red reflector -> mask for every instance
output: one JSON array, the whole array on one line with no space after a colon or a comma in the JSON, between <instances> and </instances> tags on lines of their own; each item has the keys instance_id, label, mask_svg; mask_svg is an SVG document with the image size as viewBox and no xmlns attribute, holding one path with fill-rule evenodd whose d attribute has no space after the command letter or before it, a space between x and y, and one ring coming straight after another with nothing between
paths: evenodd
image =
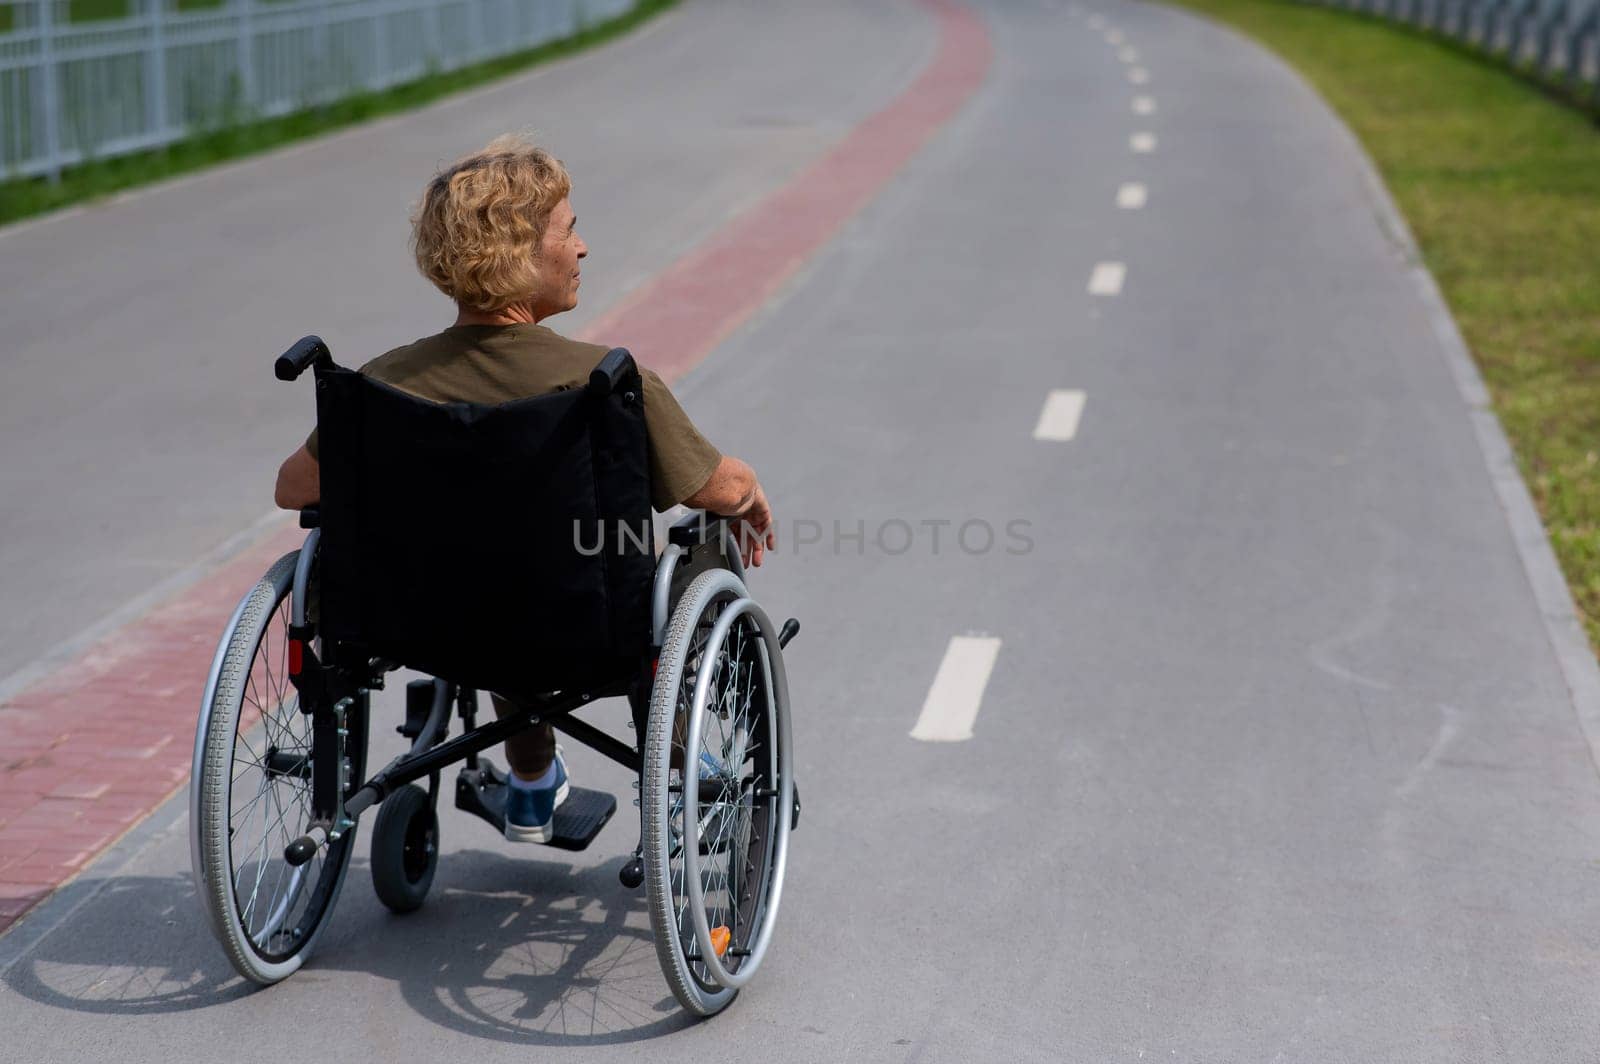
<instances>
[{"instance_id":1,"label":"red reflector","mask_svg":"<svg viewBox=\"0 0 1600 1064\"><path fill-rule=\"evenodd\" d=\"M654 677L658 671L659 663L659 658L655 659L652 659L651 666L652 676Z\"/></svg>"},{"instance_id":2,"label":"red reflector","mask_svg":"<svg viewBox=\"0 0 1600 1064\"><path fill-rule=\"evenodd\" d=\"M291 676L298 676L302 669L302 662L303 644L301 640L291 639L288 644L288 671Z\"/></svg>"}]
</instances>

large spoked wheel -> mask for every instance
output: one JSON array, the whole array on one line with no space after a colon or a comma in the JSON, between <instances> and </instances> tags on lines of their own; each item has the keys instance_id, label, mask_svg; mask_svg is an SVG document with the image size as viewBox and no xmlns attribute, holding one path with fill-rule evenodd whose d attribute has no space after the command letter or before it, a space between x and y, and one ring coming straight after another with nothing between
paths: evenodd
<instances>
[{"instance_id":1,"label":"large spoked wheel","mask_svg":"<svg viewBox=\"0 0 1600 1064\"><path fill-rule=\"evenodd\" d=\"M221 640L201 707L191 782L191 853L197 889L214 930L238 973L259 984L275 984L298 969L327 922L348 869L356 832L352 829L297 868L283 858L286 846L308 830L311 817L311 727L288 676L288 636L296 550L278 560L242 601ZM365 701L358 698L346 714L348 777L359 781L364 768L367 727Z\"/></svg>"},{"instance_id":2,"label":"large spoked wheel","mask_svg":"<svg viewBox=\"0 0 1600 1064\"><path fill-rule=\"evenodd\" d=\"M711 1016L725 1007L758 969L769 945L783 884L793 793L787 688L776 630L733 573L714 569L695 578L675 609L659 659L647 732L643 790L646 883L657 952L665 976L678 1002L698 1016Z\"/></svg>"}]
</instances>

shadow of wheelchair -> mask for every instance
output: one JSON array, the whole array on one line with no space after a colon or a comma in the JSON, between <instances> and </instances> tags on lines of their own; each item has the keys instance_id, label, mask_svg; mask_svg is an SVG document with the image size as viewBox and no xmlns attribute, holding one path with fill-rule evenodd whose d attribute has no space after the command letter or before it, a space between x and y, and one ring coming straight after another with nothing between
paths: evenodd
<instances>
[{"instance_id":1,"label":"shadow of wheelchair","mask_svg":"<svg viewBox=\"0 0 1600 1064\"><path fill-rule=\"evenodd\" d=\"M274 988L259 989L237 977L207 927L188 875L120 877L106 884L61 926L47 935L4 976L7 987L36 1002L63 1010L114 1015L179 1013L248 1000L253 1011L296 1016L304 997L324 997L345 978L365 975L392 981L419 1016L450 1030L502 1042L560 1045L617 1044L653 1038L694 1024L674 1002L661 975L642 895L619 888L616 876L622 857L587 869L484 851L459 851L446 855L426 906L403 917L388 912L374 899L365 860L353 862L335 917L305 968ZM372 982L351 991L358 1000L372 993Z\"/></svg>"},{"instance_id":2,"label":"shadow of wheelchair","mask_svg":"<svg viewBox=\"0 0 1600 1064\"><path fill-rule=\"evenodd\" d=\"M632 1042L692 1026L693 1020L679 1010L662 977L642 894L622 890L615 879L622 859L578 870L558 863L542 866L530 877L528 862L475 851L470 864L461 861L467 854L449 855L458 866L447 884L415 915L398 918L380 911L377 922L393 922L395 938L403 935L412 953L398 952L399 968L389 971L411 1008L439 1025L483 1038L534 1044L600 1044ZM439 961L428 971L408 961L420 952ZM535 893L507 886L520 881L537 883ZM356 946L350 959L355 961L371 943Z\"/></svg>"}]
</instances>

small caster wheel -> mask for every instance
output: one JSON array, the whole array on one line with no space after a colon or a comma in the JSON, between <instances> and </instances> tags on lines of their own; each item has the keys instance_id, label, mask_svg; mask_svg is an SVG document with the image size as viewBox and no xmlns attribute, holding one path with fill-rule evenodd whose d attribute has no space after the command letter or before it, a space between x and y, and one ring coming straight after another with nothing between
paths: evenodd
<instances>
[{"instance_id":1,"label":"small caster wheel","mask_svg":"<svg viewBox=\"0 0 1600 1064\"><path fill-rule=\"evenodd\" d=\"M642 885L644 878L644 868L642 857L636 854L619 869L619 879L622 885L629 889L636 889Z\"/></svg>"},{"instance_id":2,"label":"small caster wheel","mask_svg":"<svg viewBox=\"0 0 1600 1064\"><path fill-rule=\"evenodd\" d=\"M375 893L385 906L397 913L412 912L423 904L437 868L439 835L438 821L427 791L415 785L406 785L386 798L379 809L372 836L371 869Z\"/></svg>"}]
</instances>

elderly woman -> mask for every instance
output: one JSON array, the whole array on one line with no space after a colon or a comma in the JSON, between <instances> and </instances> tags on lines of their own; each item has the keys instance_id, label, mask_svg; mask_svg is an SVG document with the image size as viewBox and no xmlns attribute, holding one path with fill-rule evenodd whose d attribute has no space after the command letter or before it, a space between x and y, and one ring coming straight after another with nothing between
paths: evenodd
<instances>
[{"instance_id":1,"label":"elderly woman","mask_svg":"<svg viewBox=\"0 0 1600 1064\"><path fill-rule=\"evenodd\" d=\"M427 400L495 404L582 385L608 348L569 340L538 323L577 306L581 261L587 254L569 198L572 183L562 163L544 150L515 137L503 137L437 174L427 185L413 222L413 248L420 271L457 305L453 326L390 351L364 365L362 372ZM680 504L731 517L746 565L761 565L764 551L777 545L768 503L752 469L743 461L722 454L696 429L659 376L643 368L643 409L649 443L653 504L658 511ZM511 772L505 833L512 841L549 842L555 810L568 793L568 776L549 725L538 725L505 741ZM315 431L279 470L274 501L293 510L317 503L320 495L317 437ZM503 717L516 711L515 705L495 694L495 712Z\"/></svg>"}]
</instances>

